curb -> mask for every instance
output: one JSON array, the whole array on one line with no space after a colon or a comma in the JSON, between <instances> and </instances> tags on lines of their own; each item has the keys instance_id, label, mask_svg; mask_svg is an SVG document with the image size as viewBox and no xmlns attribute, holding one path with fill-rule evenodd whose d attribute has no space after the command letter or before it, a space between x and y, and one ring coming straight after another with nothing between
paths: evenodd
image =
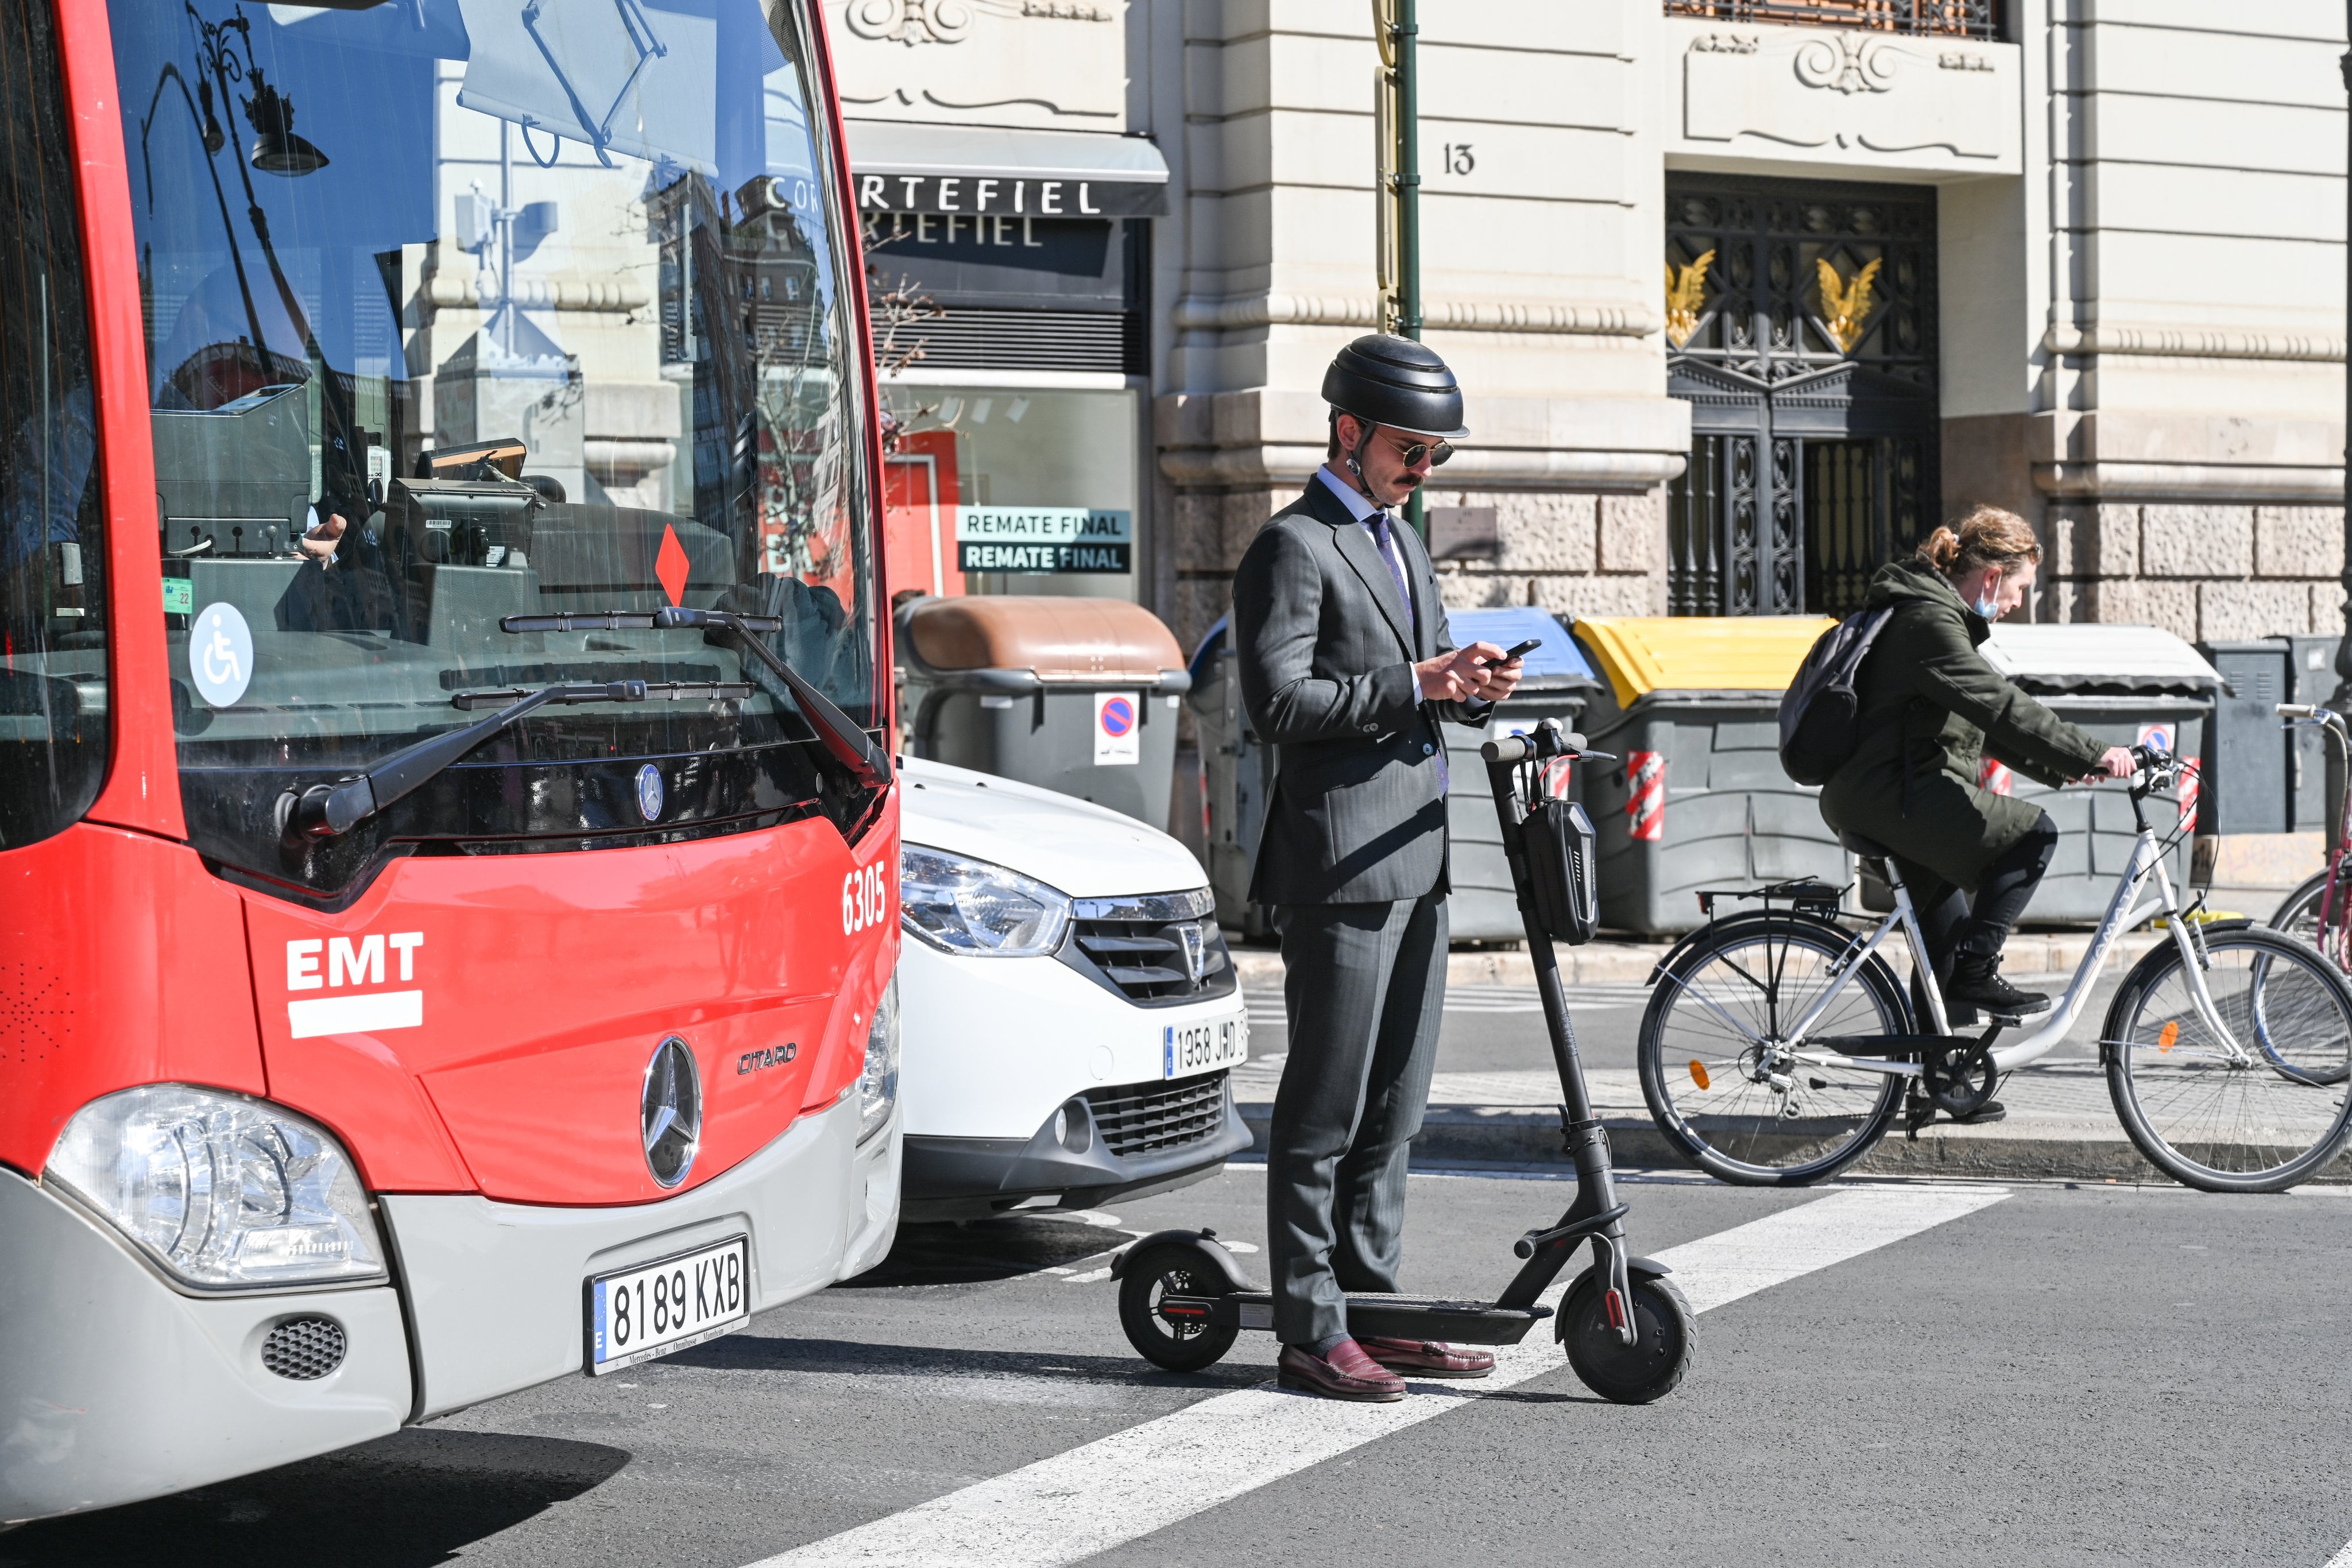
<instances>
[{"instance_id":1,"label":"curb","mask_svg":"<svg viewBox=\"0 0 2352 1568\"><path fill-rule=\"evenodd\" d=\"M1580 946L1555 948L1561 977L1566 984L1641 984L1671 949L1671 944L1599 941ZM2013 976L2070 976L2079 965L2092 940L2089 933L2026 933L2012 936L2004 952L2004 970ZM1522 948L1454 950L1447 957L1447 984L1535 985L1535 970L1531 956ZM1278 951L1261 947L1233 947L1229 953L1244 988L1278 990L1285 972ZM2161 932L2130 932L2116 938L2114 959L2126 967L2168 938ZM1898 941L1880 947L1900 976L1908 974L1907 954Z\"/></svg>"},{"instance_id":2,"label":"curb","mask_svg":"<svg viewBox=\"0 0 2352 1568\"><path fill-rule=\"evenodd\" d=\"M1930 1127L1914 1142L1895 1130L1846 1174L1945 1178L2064 1180L2172 1185L2116 1129L2111 1136L2060 1135L2038 1137L1999 1123L1986 1128ZM1559 1112L1511 1107L1439 1106L1429 1109L1412 1147L1414 1165L1553 1166L1568 1170ZM1603 1118L1616 1168L1626 1171L1691 1168L1680 1153L1645 1118ZM1253 1134L1252 1154L1265 1154L1271 1103L1244 1102L1237 1108ZM2352 1153L2347 1153L2315 1181L2352 1184Z\"/></svg>"}]
</instances>

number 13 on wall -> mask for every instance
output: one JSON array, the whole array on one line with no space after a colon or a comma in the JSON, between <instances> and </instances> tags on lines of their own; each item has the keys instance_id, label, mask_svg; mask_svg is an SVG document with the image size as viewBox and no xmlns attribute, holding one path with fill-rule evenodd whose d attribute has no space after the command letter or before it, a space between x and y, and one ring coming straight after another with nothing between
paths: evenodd
<instances>
[{"instance_id":1,"label":"number 13 on wall","mask_svg":"<svg viewBox=\"0 0 2352 1568\"><path fill-rule=\"evenodd\" d=\"M1475 164L1472 145L1468 143L1447 143L1443 146L1440 166L1444 172L1458 175L1468 175L1474 171Z\"/></svg>"}]
</instances>

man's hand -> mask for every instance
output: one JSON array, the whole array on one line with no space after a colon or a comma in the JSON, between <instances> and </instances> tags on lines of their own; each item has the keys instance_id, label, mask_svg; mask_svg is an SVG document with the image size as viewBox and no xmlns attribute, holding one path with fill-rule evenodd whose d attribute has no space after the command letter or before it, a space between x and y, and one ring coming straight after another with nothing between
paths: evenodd
<instances>
[{"instance_id":1,"label":"man's hand","mask_svg":"<svg viewBox=\"0 0 2352 1568\"><path fill-rule=\"evenodd\" d=\"M1430 701L1495 701L1509 695L1518 681L1521 667L1519 661L1504 662L1506 650L1488 642L1477 642L1464 649L1417 664L1414 667L1422 696Z\"/></svg>"},{"instance_id":2,"label":"man's hand","mask_svg":"<svg viewBox=\"0 0 2352 1568\"><path fill-rule=\"evenodd\" d=\"M295 542L302 554L320 562L324 567L331 567L339 541L348 527L346 519L340 513L331 514L308 530Z\"/></svg>"}]
</instances>

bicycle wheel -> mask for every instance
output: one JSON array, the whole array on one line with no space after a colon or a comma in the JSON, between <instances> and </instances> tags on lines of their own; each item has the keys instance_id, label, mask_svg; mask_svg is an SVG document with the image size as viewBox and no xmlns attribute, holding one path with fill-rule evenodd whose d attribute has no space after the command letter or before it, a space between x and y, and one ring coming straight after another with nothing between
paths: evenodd
<instances>
[{"instance_id":1,"label":"bicycle wheel","mask_svg":"<svg viewBox=\"0 0 2352 1568\"><path fill-rule=\"evenodd\" d=\"M2315 874L2297 886L2280 904L2268 924L2273 928L2315 946L2318 943L2320 909L2327 874L2325 871Z\"/></svg>"},{"instance_id":2,"label":"bicycle wheel","mask_svg":"<svg viewBox=\"0 0 2352 1568\"><path fill-rule=\"evenodd\" d=\"M2352 1100L2342 1086L2352 1074L2352 987L2319 953L2279 932L2257 927L2210 934L2206 941L2211 966L2204 977L2214 1011L2227 1036L2217 1034L2195 1003L2178 949L2168 945L2149 952L2125 978L2106 1019L2101 1047L2112 1099L2127 1134L2152 1164L2185 1185L2217 1192L2276 1191L2306 1180L2336 1157L2352 1135Z\"/></svg>"},{"instance_id":3,"label":"bicycle wheel","mask_svg":"<svg viewBox=\"0 0 2352 1568\"><path fill-rule=\"evenodd\" d=\"M1642 1025L1637 1057L1644 1098L1662 1134L1698 1167L1724 1180L1743 1185L1799 1186L1827 1179L1862 1157L1882 1137L1901 1103L1906 1080L1896 1075L1809 1063L1785 1045L1784 1033L1839 980L1832 967L1849 946L1848 934L1835 925L1764 914L1731 920L1685 952L1657 982ZM1876 958L1846 977L1807 1038L1905 1034L1910 1031L1909 1008L1891 971Z\"/></svg>"}]
</instances>

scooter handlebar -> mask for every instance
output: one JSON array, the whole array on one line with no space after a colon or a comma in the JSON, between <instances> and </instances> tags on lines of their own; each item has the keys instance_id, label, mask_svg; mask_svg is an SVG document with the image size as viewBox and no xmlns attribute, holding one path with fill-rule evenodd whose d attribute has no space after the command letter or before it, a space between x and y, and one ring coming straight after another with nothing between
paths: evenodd
<instances>
[{"instance_id":1,"label":"scooter handlebar","mask_svg":"<svg viewBox=\"0 0 2352 1568\"><path fill-rule=\"evenodd\" d=\"M1485 742L1480 750L1488 762L1509 764L1542 758L1579 758L1591 755L1585 751L1585 737L1580 733L1562 730L1554 720L1547 720L1532 733L1505 737Z\"/></svg>"}]
</instances>

